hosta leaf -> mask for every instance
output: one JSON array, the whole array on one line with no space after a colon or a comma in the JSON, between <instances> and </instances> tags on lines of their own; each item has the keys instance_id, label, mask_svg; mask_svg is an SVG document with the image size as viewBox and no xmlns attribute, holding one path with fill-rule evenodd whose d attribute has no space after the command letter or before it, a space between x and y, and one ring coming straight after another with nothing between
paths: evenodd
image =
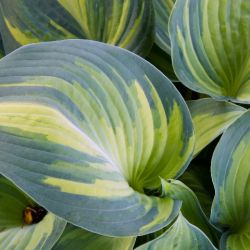
<instances>
[{"instance_id":1,"label":"hosta leaf","mask_svg":"<svg viewBox=\"0 0 250 250\"><path fill-rule=\"evenodd\" d=\"M132 250L135 241L135 237L121 237L123 238L115 237L109 237L96 234L89 232L85 230L68 224L63 234L59 240L53 248L53 250L95 250L99 249L108 250Z\"/></svg>"},{"instance_id":2,"label":"hosta leaf","mask_svg":"<svg viewBox=\"0 0 250 250\"><path fill-rule=\"evenodd\" d=\"M175 0L153 0L153 4L155 12L155 41L158 46L168 54L170 54L171 50L170 37L169 39L168 24L170 15L175 2Z\"/></svg>"},{"instance_id":3,"label":"hosta leaf","mask_svg":"<svg viewBox=\"0 0 250 250\"><path fill-rule=\"evenodd\" d=\"M165 195L172 198L172 199L181 200L182 202L181 212L188 221L201 229L212 241L216 243L217 242L220 235L220 232L211 224L203 211L197 198L194 192L184 184L178 180L170 180L166 181L162 180L162 184Z\"/></svg>"},{"instance_id":4,"label":"hosta leaf","mask_svg":"<svg viewBox=\"0 0 250 250\"><path fill-rule=\"evenodd\" d=\"M250 204L249 200L250 194L250 170L249 166L250 158L250 111L247 111L226 130L215 150L212 160L212 177L215 189L215 196L212 208L211 220L222 227L226 231L221 241L222 249L248 249L250 242L249 236L250 232Z\"/></svg>"},{"instance_id":5,"label":"hosta leaf","mask_svg":"<svg viewBox=\"0 0 250 250\"><path fill-rule=\"evenodd\" d=\"M95 40L117 45L130 50L141 55L147 55L153 43L153 29L154 25L153 12L153 7L151 1L131 0L45 0L1 0L0 4L2 17L1 28L5 49L8 52L12 51L22 45L44 41L60 40L71 38L77 38Z\"/></svg>"},{"instance_id":6,"label":"hosta leaf","mask_svg":"<svg viewBox=\"0 0 250 250\"><path fill-rule=\"evenodd\" d=\"M205 98L193 101L188 101L189 110L190 110L195 130L196 140L194 155L196 155L212 141L218 136L232 123L247 110L244 108L228 102L219 101L209 98Z\"/></svg>"},{"instance_id":7,"label":"hosta leaf","mask_svg":"<svg viewBox=\"0 0 250 250\"><path fill-rule=\"evenodd\" d=\"M0 176L0 245L0 249L7 250L21 250L25 249L48 250L53 246L63 232L66 222L61 219L50 213L47 213L43 219L39 223L28 225L24 224L23 217L23 212L27 206L34 206L35 203L21 191L14 186L11 182L4 177Z\"/></svg>"},{"instance_id":8,"label":"hosta leaf","mask_svg":"<svg viewBox=\"0 0 250 250\"><path fill-rule=\"evenodd\" d=\"M166 250L170 249L183 250L216 250L216 249L203 232L198 228L191 224L184 218L182 214L180 214L174 224L164 233L158 238L139 247L135 250Z\"/></svg>"},{"instance_id":9,"label":"hosta leaf","mask_svg":"<svg viewBox=\"0 0 250 250\"><path fill-rule=\"evenodd\" d=\"M180 81L193 90L210 95L219 99L231 100L239 102L250 103L250 11L250 4L249 0L223 0L219 1L209 0L176 0L169 23L169 29L172 46L172 56L174 69Z\"/></svg>"},{"instance_id":10,"label":"hosta leaf","mask_svg":"<svg viewBox=\"0 0 250 250\"><path fill-rule=\"evenodd\" d=\"M143 59L123 49L93 41L67 40L26 46L3 58L0 62L0 141L1 145L0 158L0 171L13 181L47 209L72 223L91 231L106 235L127 236L142 234L157 230L169 223L178 212L181 203L168 198L147 197L142 190L160 186L159 177L172 178L183 172L192 156L194 141L191 119L186 105L178 92L165 76Z\"/></svg>"}]
</instances>

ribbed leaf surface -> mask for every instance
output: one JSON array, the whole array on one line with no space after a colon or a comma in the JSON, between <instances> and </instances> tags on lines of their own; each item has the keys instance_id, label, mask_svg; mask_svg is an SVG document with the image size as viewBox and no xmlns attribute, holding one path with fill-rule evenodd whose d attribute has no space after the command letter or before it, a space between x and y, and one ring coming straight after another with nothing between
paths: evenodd
<instances>
[{"instance_id":1,"label":"ribbed leaf surface","mask_svg":"<svg viewBox=\"0 0 250 250\"><path fill-rule=\"evenodd\" d=\"M21 45L45 41L59 40L71 38L77 38L95 40L104 42L119 46L130 50L141 55L147 55L153 43L153 31L154 25L152 1L130 0L45 0L1 0L0 4L2 17L1 28L6 53L12 51Z\"/></svg>"},{"instance_id":2,"label":"ribbed leaf surface","mask_svg":"<svg viewBox=\"0 0 250 250\"><path fill-rule=\"evenodd\" d=\"M171 52L171 47L169 35L168 26L169 18L175 2L175 0L153 0L153 2L155 13L155 43L163 50L168 54L172 53Z\"/></svg>"},{"instance_id":3,"label":"ribbed leaf surface","mask_svg":"<svg viewBox=\"0 0 250 250\"><path fill-rule=\"evenodd\" d=\"M183 99L166 77L144 60L134 54L116 47L92 41L68 40L26 46L5 57L0 62L0 141L1 145L0 158L0 171L13 181L47 209L79 226L104 235L126 236L144 234L159 229L170 222L176 216L181 202L166 198L147 197L142 191L146 188L160 187L159 177L172 178L183 172L191 158L194 144L193 132L190 115Z\"/></svg>"},{"instance_id":4,"label":"ribbed leaf surface","mask_svg":"<svg viewBox=\"0 0 250 250\"><path fill-rule=\"evenodd\" d=\"M174 69L180 81L192 90L210 95L219 99L231 100L246 103L250 103L250 8L250 0L222 0L218 1L210 0L177 0L172 13L169 23L169 29L172 46L172 56Z\"/></svg>"},{"instance_id":5,"label":"ribbed leaf surface","mask_svg":"<svg viewBox=\"0 0 250 250\"><path fill-rule=\"evenodd\" d=\"M234 123L229 127L223 135L214 153L212 160L212 176L215 189L215 197L213 203L211 218L212 221L220 226L225 232L221 240L221 249L248 249L250 242L249 236L250 232L250 204L249 200L250 194L250 170L249 166L250 158L250 111L247 111Z\"/></svg>"}]
</instances>

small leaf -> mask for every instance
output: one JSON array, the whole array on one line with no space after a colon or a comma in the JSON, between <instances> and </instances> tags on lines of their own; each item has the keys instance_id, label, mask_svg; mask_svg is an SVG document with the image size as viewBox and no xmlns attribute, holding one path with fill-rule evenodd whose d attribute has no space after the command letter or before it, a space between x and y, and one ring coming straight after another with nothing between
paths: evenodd
<instances>
[{"instance_id":1,"label":"small leaf","mask_svg":"<svg viewBox=\"0 0 250 250\"><path fill-rule=\"evenodd\" d=\"M230 100L243 103L250 103L250 8L250 4L249 0L225 0L221 1L209 0L176 0L169 22L169 34L170 32L173 66L176 74L180 81L189 88L195 91L207 94L221 100Z\"/></svg>"},{"instance_id":2,"label":"small leaf","mask_svg":"<svg viewBox=\"0 0 250 250\"><path fill-rule=\"evenodd\" d=\"M68 224L63 234L59 240L53 248L53 250L78 250L82 249L87 250L95 250L99 249L108 250L132 250L134 245L135 239L134 237L125 237L121 238L115 237L109 237L96 234L87 231L69 224Z\"/></svg>"},{"instance_id":3,"label":"small leaf","mask_svg":"<svg viewBox=\"0 0 250 250\"><path fill-rule=\"evenodd\" d=\"M211 98L206 98L187 102L192 118L195 131L196 145L195 143L194 157L204 148L218 136L231 124L240 116L247 110L240 106L228 102L218 101Z\"/></svg>"},{"instance_id":4,"label":"small leaf","mask_svg":"<svg viewBox=\"0 0 250 250\"><path fill-rule=\"evenodd\" d=\"M183 250L216 250L216 249L203 232L198 228L191 224L185 219L181 213L180 214L174 224L164 233L158 238L139 247L135 250L166 250L170 249Z\"/></svg>"},{"instance_id":5,"label":"small leaf","mask_svg":"<svg viewBox=\"0 0 250 250\"><path fill-rule=\"evenodd\" d=\"M181 182L177 180L170 180L166 181L162 179L162 184L163 188L164 196L169 197L173 199L181 200L182 202L181 212L189 222L200 228L210 239L212 242L217 243L220 233L209 221L202 209L200 205L199 201L193 191L184 184Z\"/></svg>"},{"instance_id":6,"label":"small leaf","mask_svg":"<svg viewBox=\"0 0 250 250\"><path fill-rule=\"evenodd\" d=\"M212 177L215 190L215 196L212 207L211 220L225 231L221 241L221 249L230 249L234 250L243 249L247 249L250 244L249 233L250 235L250 203L249 199L250 195L250 170L249 166L250 158L250 111L248 111L239 118L226 130L216 148L212 160Z\"/></svg>"},{"instance_id":7,"label":"small leaf","mask_svg":"<svg viewBox=\"0 0 250 250\"><path fill-rule=\"evenodd\" d=\"M6 52L10 52L23 45L45 41L52 41L73 38L96 40L122 47L144 56L148 54L153 44L153 30L154 24L152 1L131 0L47 0L1 0L0 4L2 20L0 28L3 37L4 45Z\"/></svg>"},{"instance_id":8,"label":"small leaf","mask_svg":"<svg viewBox=\"0 0 250 250\"><path fill-rule=\"evenodd\" d=\"M2 176L0 176L0 245L0 249L9 250L15 249L16 250L30 249L45 250L49 250L55 243L63 232L66 222L51 213L47 213L42 219L39 223L35 223L31 225L25 225L23 218L23 213L26 207L30 206L34 206L35 203L21 191L15 187L12 183Z\"/></svg>"}]
</instances>

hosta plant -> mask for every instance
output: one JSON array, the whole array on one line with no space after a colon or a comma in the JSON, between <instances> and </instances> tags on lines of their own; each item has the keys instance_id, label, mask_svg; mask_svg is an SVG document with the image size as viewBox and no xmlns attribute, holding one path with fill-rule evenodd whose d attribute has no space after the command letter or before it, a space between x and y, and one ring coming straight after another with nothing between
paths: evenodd
<instances>
[{"instance_id":1,"label":"hosta plant","mask_svg":"<svg viewBox=\"0 0 250 250\"><path fill-rule=\"evenodd\" d=\"M250 178L250 135L249 86L250 66L250 0L15 0L0 0L0 77L0 250L132 250L166 249L189 250L250 250L250 218L249 214Z\"/></svg>"}]
</instances>

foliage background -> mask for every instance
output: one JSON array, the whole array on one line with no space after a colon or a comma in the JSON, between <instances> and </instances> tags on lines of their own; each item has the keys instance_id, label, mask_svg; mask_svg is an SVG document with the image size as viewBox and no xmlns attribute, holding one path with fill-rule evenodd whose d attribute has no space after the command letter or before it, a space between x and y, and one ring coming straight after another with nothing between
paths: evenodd
<instances>
[{"instance_id":1,"label":"foliage background","mask_svg":"<svg viewBox=\"0 0 250 250\"><path fill-rule=\"evenodd\" d=\"M177 249L250 249L250 210L249 206L250 188L249 176L250 144L249 116L250 87L250 2L246 0L145 0L0 0L1 61L0 69L0 249ZM24 225L23 215L26 207L42 206L48 211L38 224Z\"/></svg>"}]
</instances>

